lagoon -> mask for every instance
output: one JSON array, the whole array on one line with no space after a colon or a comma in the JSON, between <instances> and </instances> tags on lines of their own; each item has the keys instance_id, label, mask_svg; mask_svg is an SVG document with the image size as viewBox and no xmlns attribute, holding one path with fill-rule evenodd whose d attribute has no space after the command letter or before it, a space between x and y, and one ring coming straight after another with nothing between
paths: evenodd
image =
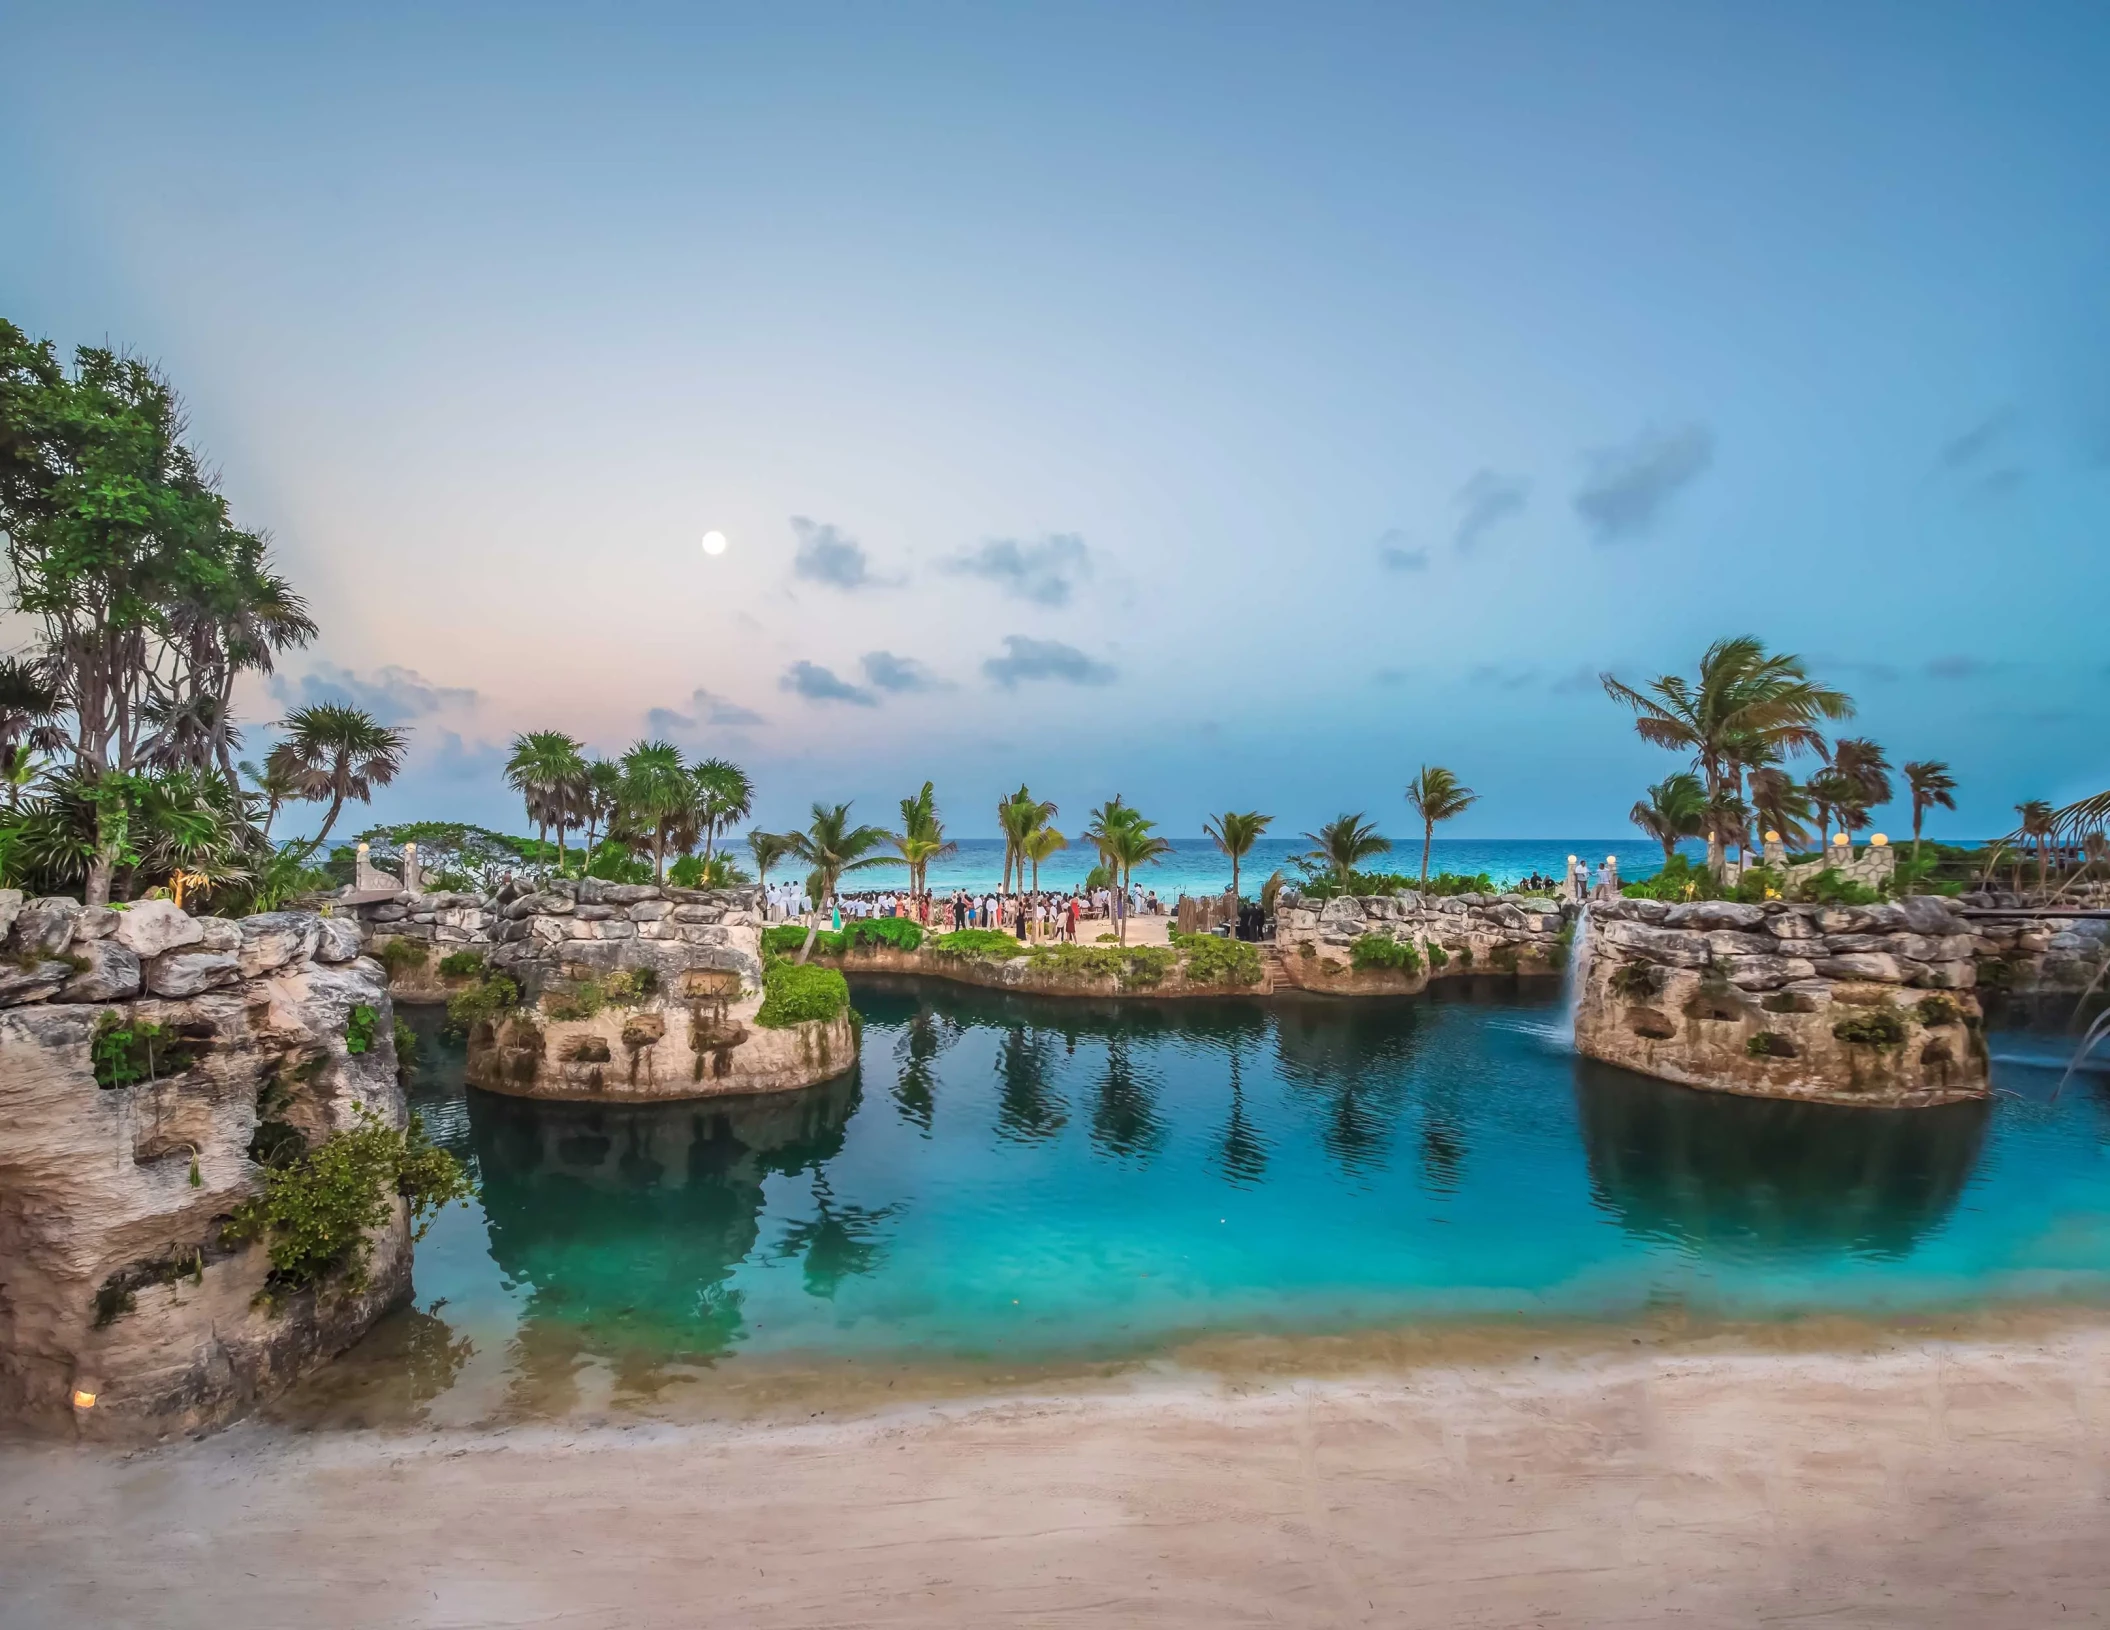
<instances>
[{"instance_id":1,"label":"lagoon","mask_svg":"<svg viewBox=\"0 0 2110 1630\"><path fill-rule=\"evenodd\" d=\"M1847 1110L1698 1093L1575 1059L1556 1003L1498 982L1428 998L1099 1004L1018 997L931 982L854 983L865 1032L860 1068L833 1084L765 1098L622 1107L512 1100L468 1090L429 1010L407 1010L426 1035L426 1071L414 1097L430 1128L474 1168L482 1197L442 1214L417 1256L417 1305L310 1387L342 1402L376 1380L413 1384L421 1410L446 1421L655 1397L676 1379L704 1386L831 1366L1025 1367L1142 1358L1202 1337L1545 1325L1618 1326L1675 1314L1709 1324L1836 1314L1883 1320L2110 1298L2110 1080L2081 1076L2053 1103L2062 1038L2017 1028L1994 1035L1995 1099L1911 1113Z\"/></svg>"}]
</instances>

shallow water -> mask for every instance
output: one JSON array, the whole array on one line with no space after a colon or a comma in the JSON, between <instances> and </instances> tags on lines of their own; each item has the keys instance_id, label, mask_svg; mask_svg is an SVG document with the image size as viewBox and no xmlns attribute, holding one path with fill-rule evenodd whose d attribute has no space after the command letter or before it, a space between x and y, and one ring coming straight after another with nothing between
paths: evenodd
<instances>
[{"instance_id":1,"label":"shallow water","mask_svg":"<svg viewBox=\"0 0 2110 1630\"><path fill-rule=\"evenodd\" d=\"M428 1039L417 1103L433 1133L474 1167L482 1198L444 1213L418 1251L416 1313L393 1320L306 1394L321 1412L389 1392L436 1421L652 1400L676 1379L707 1388L832 1365L1025 1368L1132 1358L1204 1336L1645 1320L1670 1309L1705 1322L1835 1314L1880 1319L2061 1301L2110 1302L2110 1077L2083 1075L2050 1102L2065 1055L2057 1034L1996 1030L1994 1101L1907 1114L1789 1105L1690 1091L1573 1059L1556 994L1521 999L1511 985L1435 998L1090 1004L906 982L857 984L865 1056L854 1074L798 1094L642 1108L534 1103L467 1091L431 1010L407 1010Z\"/></svg>"}]
</instances>

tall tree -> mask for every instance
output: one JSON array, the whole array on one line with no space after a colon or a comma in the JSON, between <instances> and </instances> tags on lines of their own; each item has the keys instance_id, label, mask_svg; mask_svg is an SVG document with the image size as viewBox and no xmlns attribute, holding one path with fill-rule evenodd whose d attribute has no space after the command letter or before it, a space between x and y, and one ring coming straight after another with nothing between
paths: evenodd
<instances>
[{"instance_id":1,"label":"tall tree","mask_svg":"<svg viewBox=\"0 0 2110 1630\"><path fill-rule=\"evenodd\" d=\"M1067 847L1068 840L1060 831L1051 826L1042 825L1035 828L1027 837L1024 844L1024 856L1031 866L1031 893L1038 894L1038 870L1043 862Z\"/></svg>"},{"instance_id":2,"label":"tall tree","mask_svg":"<svg viewBox=\"0 0 2110 1630\"><path fill-rule=\"evenodd\" d=\"M1635 803L1630 811L1630 820L1662 846L1666 866L1673 859L1678 841L1702 834L1708 807L1706 793L1698 777L1690 772L1677 772L1649 787L1647 799Z\"/></svg>"},{"instance_id":3,"label":"tall tree","mask_svg":"<svg viewBox=\"0 0 2110 1630\"><path fill-rule=\"evenodd\" d=\"M12 608L40 629L34 659L68 722L69 772L93 811L83 894L89 903L107 903L114 871L129 849L142 773L184 766L211 767L233 791L231 692L238 672L269 667L273 653L311 638L315 627L297 596L271 567L265 539L233 526L226 503L183 438L182 411L174 391L154 367L105 347L78 347L70 373L48 342L32 342L14 325L0 321L0 532L5 534Z\"/></svg>"},{"instance_id":4,"label":"tall tree","mask_svg":"<svg viewBox=\"0 0 2110 1630\"><path fill-rule=\"evenodd\" d=\"M1026 847L1034 833L1060 812L1053 802L1035 799L1023 783L1017 793L998 807L1000 828L1006 844L1006 888L1015 874L1017 886L1022 890L1026 880Z\"/></svg>"},{"instance_id":5,"label":"tall tree","mask_svg":"<svg viewBox=\"0 0 2110 1630\"><path fill-rule=\"evenodd\" d=\"M1118 941L1125 945L1128 918L1127 892L1132 882L1134 869L1139 865L1154 864L1173 849L1170 841L1153 834L1154 822L1144 818L1137 812L1129 811L1128 816L1117 824L1107 836L1106 850L1117 868L1116 886L1121 890L1121 908L1117 919Z\"/></svg>"},{"instance_id":6,"label":"tall tree","mask_svg":"<svg viewBox=\"0 0 2110 1630\"><path fill-rule=\"evenodd\" d=\"M2039 889L2047 884L2050 845L2058 829L2058 814L2046 800L2031 800L2015 806L2019 820L2018 835L2032 843L2036 854L2039 876Z\"/></svg>"},{"instance_id":7,"label":"tall tree","mask_svg":"<svg viewBox=\"0 0 2110 1630\"><path fill-rule=\"evenodd\" d=\"M750 814L755 790L751 778L738 766L722 758L704 759L692 768L691 774L697 788L697 814L702 825L707 858L713 854L717 831L747 818Z\"/></svg>"},{"instance_id":8,"label":"tall tree","mask_svg":"<svg viewBox=\"0 0 2110 1630\"><path fill-rule=\"evenodd\" d=\"M1239 896L1239 881L1241 862L1270 825L1274 817L1256 812L1241 813L1225 812L1204 822L1204 832L1215 841L1220 851L1230 859L1232 871L1231 895L1235 901Z\"/></svg>"},{"instance_id":9,"label":"tall tree","mask_svg":"<svg viewBox=\"0 0 2110 1630\"><path fill-rule=\"evenodd\" d=\"M1408 783L1405 793L1406 801L1424 823L1424 842L1421 864L1421 885L1426 888L1430 850L1435 825L1456 817L1477 800L1478 795L1460 783L1454 773L1447 768L1423 764L1415 778Z\"/></svg>"},{"instance_id":10,"label":"tall tree","mask_svg":"<svg viewBox=\"0 0 2110 1630\"><path fill-rule=\"evenodd\" d=\"M910 867L910 887L912 894L921 895L927 892L927 868L930 861L957 853L957 844L945 838L943 825L935 804L933 783L927 780L915 796L899 801L902 831L893 839Z\"/></svg>"},{"instance_id":11,"label":"tall tree","mask_svg":"<svg viewBox=\"0 0 2110 1630\"><path fill-rule=\"evenodd\" d=\"M1953 811L1956 807L1954 796L1956 782L1946 761L1908 761L1901 767L1907 783L1911 803L1914 859L1920 851L1924 818L1929 809L1939 807Z\"/></svg>"},{"instance_id":12,"label":"tall tree","mask_svg":"<svg viewBox=\"0 0 2110 1630\"><path fill-rule=\"evenodd\" d=\"M875 825L850 825L850 804L827 805L816 802L811 808L810 824L805 831L786 834L792 846L790 852L809 864L819 887L819 903L824 906L836 895L842 876L850 872L901 863L893 857L873 853L890 838L888 832Z\"/></svg>"},{"instance_id":13,"label":"tall tree","mask_svg":"<svg viewBox=\"0 0 2110 1630\"><path fill-rule=\"evenodd\" d=\"M1635 712L1637 733L1651 744L1689 753L1711 801L1725 790L1740 797L1741 787L1731 786L1731 763L1783 757L1823 748L1820 723L1853 716L1853 703L1844 693L1812 682L1798 656L1768 653L1754 636L1717 640L1702 657L1697 680L1664 674L1637 690L1608 673L1599 676L1607 695ZM1719 876L1726 860L1720 830L1709 830L1708 865Z\"/></svg>"},{"instance_id":14,"label":"tall tree","mask_svg":"<svg viewBox=\"0 0 2110 1630\"><path fill-rule=\"evenodd\" d=\"M1390 851L1392 842L1377 833L1375 823L1367 821L1360 812L1342 815L1303 836L1314 844L1314 854L1333 867L1344 894L1349 890L1353 874L1365 860Z\"/></svg>"},{"instance_id":15,"label":"tall tree","mask_svg":"<svg viewBox=\"0 0 2110 1630\"><path fill-rule=\"evenodd\" d=\"M559 873L564 869L566 828L578 823L589 770L581 743L560 730L542 730L515 736L504 772L508 785L523 797L527 816L538 827L538 840L545 841L553 823L558 833Z\"/></svg>"},{"instance_id":16,"label":"tall tree","mask_svg":"<svg viewBox=\"0 0 2110 1630\"><path fill-rule=\"evenodd\" d=\"M747 833L747 842L757 869L757 883L766 888L768 872L779 862L796 852L795 841L789 835L766 832L758 827Z\"/></svg>"},{"instance_id":17,"label":"tall tree","mask_svg":"<svg viewBox=\"0 0 2110 1630\"><path fill-rule=\"evenodd\" d=\"M61 702L58 690L40 664L14 657L0 659L0 776L10 787L9 809L16 808L18 788L28 780L24 772L32 755L56 753L64 749L68 739L60 720Z\"/></svg>"},{"instance_id":18,"label":"tall tree","mask_svg":"<svg viewBox=\"0 0 2110 1630\"><path fill-rule=\"evenodd\" d=\"M365 711L344 704L322 703L293 710L279 723L286 735L267 755L267 773L276 774L306 802L330 801L321 829L299 852L304 859L324 843L346 801L370 802L373 790L390 784L401 769L406 746L405 733L382 725Z\"/></svg>"},{"instance_id":19,"label":"tall tree","mask_svg":"<svg viewBox=\"0 0 2110 1630\"><path fill-rule=\"evenodd\" d=\"M1753 807L1766 830L1778 833L1784 845L1797 849L1809 840L1808 824L1812 817L1809 794L1783 770L1771 765L1753 771L1751 778L1751 799Z\"/></svg>"},{"instance_id":20,"label":"tall tree","mask_svg":"<svg viewBox=\"0 0 2110 1630\"><path fill-rule=\"evenodd\" d=\"M633 744L622 760L621 809L640 835L650 834L656 882L665 883L665 852L672 832L692 812L694 789L677 748L666 741L639 741Z\"/></svg>"}]
</instances>

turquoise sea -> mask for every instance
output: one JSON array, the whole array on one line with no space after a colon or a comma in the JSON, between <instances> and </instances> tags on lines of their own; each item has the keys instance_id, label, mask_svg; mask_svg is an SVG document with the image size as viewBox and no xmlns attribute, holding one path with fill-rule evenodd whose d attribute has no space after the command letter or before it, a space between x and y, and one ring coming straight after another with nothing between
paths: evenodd
<instances>
[{"instance_id":1,"label":"turquoise sea","mask_svg":"<svg viewBox=\"0 0 2110 1630\"><path fill-rule=\"evenodd\" d=\"M1576 853L1598 866L1607 855L1617 854L1622 875L1630 879L1653 875L1662 865L1661 846L1644 839L1438 839L1431 846L1430 872L1487 873L1494 882L1506 885L1535 873L1556 878L1564 876L1567 856ZM1154 865L1137 869L1136 881L1168 901L1184 894L1220 893L1230 885L1230 864L1211 839L1172 838L1173 852ZM996 888L1001 880L1004 849L1000 839L964 839L956 855L931 864L930 883L935 890ZM1248 896L1256 895L1270 873L1280 867L1292 880L1300 876L1292 858L1314 847L1308 840L1295 837L1263 839L1241 863L1240 886ZM1075 842L1040 869L1042 887L1067 890L1079 886L1097 860L1089 846ZM1373 863L1373 869L1419 873L1421 840L1418 833L1411 838L1393 836L1394 851ZM848 886L867 889L881 888L906 875L897 868L884 868L857 875Z\"/></svg>"},{"instance_id":2,"label":"turquoise sea","mask_svg":"<svg viewBox=\"0 0 2110 1630\"><path fill-rule=\"evenodd\" d=\"M1556 1000L1497 983L1432 998L1094 1004L1021 998L934 983L857 984L865 1051L854 1074L798 1094L644 1107L543 1104L470 1092L430 1010L407 1010L428 1038L417 1102L435 1134L474 1167L482 1197L442 1214L418 1253L417 1310L389 1322L324 1383L358 1419L361 1379L415 1398L415 1418L470 1419L740 1382L781 1370L938 1364L1015 1366L1133 1357L1222 1332L1298 1334L1547 1321L1767 1320L1827 1312L1880 1319L2110 1297L2110 1076L2083 1074L2053 1102L2066 1035L2008 1027L1992 1034L1997 1093L1992 1102L1904 1114L1789 1105L1691 1091L1576 1060Z\"/></svg>"}]
</instances>

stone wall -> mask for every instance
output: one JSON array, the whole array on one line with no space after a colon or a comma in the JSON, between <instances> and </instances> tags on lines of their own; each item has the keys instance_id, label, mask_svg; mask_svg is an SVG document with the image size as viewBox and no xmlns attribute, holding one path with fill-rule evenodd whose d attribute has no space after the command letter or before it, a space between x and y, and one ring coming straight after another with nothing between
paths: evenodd
<instances>
[{"instance_id":1,"label":"stone wall","mask_svg":"<svg viewBox=\"0 0 2110 1630\"><path fill-rule=\"evenodd\" d=\"M1968 924L1975 936L1979 983L1985 990L2023 994L2070 995L2089 989L2110 959L2110 917L1972 917ZM2110 978L2096 989L2110 988Z\"/></svg>"},{"instance_id":2,"label":"stone wall","mask_svg":"<svg viewBox=\"0 0 2110 1630\"><path fill-rule=\"evenodd\" d=\"M1277 903L1275 946L1288 981L1301 988L1351 994L1409 993L1425 989L1432 978L1496 975L1558 975L1567 963L1567 925L1576 910L1542 896L1500 895L1425 896L1411 890L1394 896L1341 897L1320 903L1285 894ZM1419 970L1353 968L1354 943L1369 934L1416 946Z\"/></svg>"},{"instance_id":3,"label":"stone wall","mask_svg":"<svg viewBox=\"0 0 2110 1630\"><path fill-rule=\"evenodd\" d=\"M1974 988L1976 935L1950 902L1916 896L1895 904L1849 907L1703 902L1678 905L1631 899L1591 904L1577 944L1576 1046L1584 1055L1686 1085L1757 1095L1884 1107L1913 1107L1986 1096L1989 1086L1981 1012Z\"/></svg>"},{"instance_id":4,"label":"stone wall","mask_svg":"<svg viewBox=\"0 0 2110 1630\"><path fill-rule=\"evenodd\" d=\"M190 916L164 901L108 909L0 892L0 1185L0 1418L114 1438L150 1437L218 1423L354 1342L381 1312L408 1294L412 1250L401 1213L375 1237L367 1287L359 1295L294 1293L272 1310L257 1301L270 1268L263 1244L222 1245L220 1228L260 1179L250 1151L260 1132L315 1141L352 1124L362 1106L396 1127L406 1118L394 1067L393 1016L380 967L362 957L355 923L300 910L230 920ZM149 1078L121 1086L98 1086L91 1049L106 1013L128 1029L159 1025ZM354 1056L345 1045L351 1011L361 1004L376 1010L372 1048Z\"/></svg>"},{"instance_id":5,"label":"stone wall","mask_svg":"<svg viewBox=\"0 0 2110 1630\"><path fill-rule=\"evenodd\" d=\"M510 884L493 896L406 893L353 906L371 950L392 938L411 939L431 948L427 963L398 976L397 993L405 999L443 999L446 987L437 974L437 959L463 949L482 951L489 966L511 975L532 998L549 985L631 969L650 969L669 985L695 970L730 973L744 992L759 991L761 980L760 934L764 921L757 889L697 890L668 886L611 884L590 880L550 882L538 890Z\"/></svg>"}]
</instances>

